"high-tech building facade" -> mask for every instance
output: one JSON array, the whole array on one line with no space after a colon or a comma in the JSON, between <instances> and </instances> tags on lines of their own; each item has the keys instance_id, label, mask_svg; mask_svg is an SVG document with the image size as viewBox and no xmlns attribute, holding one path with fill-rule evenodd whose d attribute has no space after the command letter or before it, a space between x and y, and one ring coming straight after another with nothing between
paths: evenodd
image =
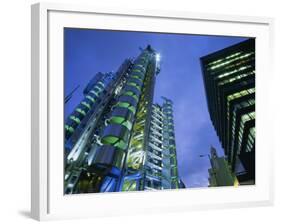
<instances>
[{"instance_id":1,"label":"high-tech building facade","mask_svg":"<svg viewBox=\"0 0 281 224\"><path fill-rule=\"evenodd\" d=\"M174 128L173 115L172 101L168 99L163 97L164 102L161 106L157 104L152 106L152 112L150 129L149 138L147 157L145 165L146 167L146 176L145 189L149 189L153 188L158 189L170 189L179 188L176 151Z\"/></svg>"},{"instance_id":2,"label":"high-tech building facade","mask_svg":"<svg viewBox=\"0 0 281 224\"><path fill-rule=\"evenodd\" d=\"M174 131L173 127L172 102L165 98L162 107L153 103L153 99L156 76L160 71L158 54L149 46L134 60L126 59L116 73L98 73L88 84L84 91L84 98L81 102L67 118L65 124L65 194L79 193L123 191L178 188L178 179Z\"/></svg>"},{"instance_id":3,"label":"high-tech building facade","mask_svg":"<svg viewBox=\"0 0 281 224\"><path fill-rule=\"evenodd\" d=\"M201 62L207 101L210 117L226 155L228 162L231 166L231 170L238 178L240 185L247 184L255 184L255 39L249 39L245 41L208 55L201 58Z\"/></svg>"},{"instance_id":4,"label":"high-tech building facade","mask_svg":"<svg viewBox=\"0 0 281 224\"><path fill-rule=\"evenodd\" d=\"M149 117L150 116L147 133L147 141L145 147L146 150L136 147L130 147L138 143L139 139L143 136L144 132L135 132L131 142L132 144L129 148L128 161L127 159L126 173L124 177L123 190L129 191L138 190L148 190L171 189L179 188L179 181L177 163L176 152L175 137L173 121L173 116L172 101L163 97L164 101L162 105L156 104L152 104Z\"/></svg>"},{"instance_id":5,"label":"high-tech building facade","mask_svg":"<svg viewBox=\"0 0 281 224\"><path fill-rule=\"evenodd\" d=\"M233 173L232 173L228 163L223 156L219 157L215 148L211 147L210 151L211 155L209 159L210 159L211 167L208 171L209 173L209 185L210 187L219 186L238 186L239 184L237 179Z\"/></svg>"}]
</instances>

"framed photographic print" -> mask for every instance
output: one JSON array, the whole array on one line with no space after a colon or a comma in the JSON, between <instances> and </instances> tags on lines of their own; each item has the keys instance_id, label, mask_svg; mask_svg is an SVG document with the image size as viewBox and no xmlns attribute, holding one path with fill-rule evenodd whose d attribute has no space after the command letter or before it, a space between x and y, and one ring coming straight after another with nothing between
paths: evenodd
<instances>
[{"instance_id":1,"label":"framed photographic print","mask_svg":"<svg viewBox=\"0 0 281 224\"><path fill-rule=\"evenodd\" d=\"M270 85L272 54L272 19L179 12L98 9L89 7L40 3L32 6L32 201L32 217L39 220L66 218L91 217L172 211L182 211L193 209L256 206L271 204L273 199L272 184L272 147L270 139L270 112L268 102L268 92Z\"/></svg>"}]
</instances>

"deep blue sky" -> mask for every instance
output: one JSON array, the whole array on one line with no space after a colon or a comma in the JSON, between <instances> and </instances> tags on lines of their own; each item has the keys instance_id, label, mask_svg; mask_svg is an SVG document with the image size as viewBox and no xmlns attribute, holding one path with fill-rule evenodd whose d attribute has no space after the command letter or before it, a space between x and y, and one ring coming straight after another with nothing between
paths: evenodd
<instances>
[{"instance_id":1,"label":"deep blue sky","mask_svg":"<svg viewBox=\"0 0 281 224\"><path fill-rule=\"evenodd\" d=\"M210 120L208 112L199 59L200 57L211 53L242 41L247 38L235 37L209 36L197 35L159 34L154 33L134 32L125 32L79 29L66 28L65 31L65 96L78 85L81 85L65 107L65 116L72 112L73 108L81 101L83 89L91 78L98 72L116 71L125 58L138 56L140 52L139 47L145 47L149 44L157 51L161 54L161 71L157 78L154 98L154 102L162 103L160 96L165 96L173 100L174 104L174 113L175 129L179 174L187 187L199 187L208 186L208 169L210 165L207 157L199 157L200 154L209 154L210 144L218 149L219 155L224 155Z\"/></svg>"}]
</instances>

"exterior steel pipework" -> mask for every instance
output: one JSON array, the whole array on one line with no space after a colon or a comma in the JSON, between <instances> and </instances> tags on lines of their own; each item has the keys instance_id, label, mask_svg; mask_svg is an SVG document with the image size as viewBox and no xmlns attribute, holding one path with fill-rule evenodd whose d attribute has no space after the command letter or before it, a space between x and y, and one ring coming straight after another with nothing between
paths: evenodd
<instances>
[{"instance_id":1,"label":"exterior steel pipework","mask_svg":"<svg viewBox=\"0 0 281 224\"><path fill-rule=\"evenodd\" d=\"M96 129L101 123L101 120L109 106L114 97L116 89L120 84L126 75L132 63L130 60L126 59L115 74L110 73L105 83L106 84L103 93L100 98L97 99L97 104L93 106L77 128L74 134L69 138L66 137L65 146L65 154L66 159L65 164L66 168L65 173L65 189L66 193L71 193L79 181L79 177L82 169L84 169L87 163L88 157L84 155L87 151L90 146L92 141L90 136L93 136ZM83 93L87 96L94 93L96 83L100 82L100 79L105 75L99 72L89 83L85 89ZM79 107L85 100L86 96L74 111L76 111Z\"/></svg>"},{"instance_id":2,"label":"exterior steel pipework","mask_svg":"<svg viewBox=\"0 0 281 224\"><path fill-rule=\"evenodd\" d=\"M74 131L66 136L66 142L65 146L70 152L67 157L66 162L67 166L65 172L65 193L69 194L76 193L104 192L119 191L144 190L150 189L147 184L149 179L157 177L151 177L148 170L149 166L148 161L158 157L149 153L152 135L151 131L153 116L153 105L154 88L156 80L156 75L160 72L159 59L159 54L148 45L135 60L126 60L115 74L111 73L107 82L104 81L105 75L99 73L92 79L84 90L85 97L79 105L71 115L66 122L67 128L72 127ZM160 170L164 164L164 169L168 175L162 172L160 180L157 188L155 183L153 189L161 189L178 188L179 180L177 170L174 135L172 116L172 102L166 98L161 110L168 126L165 146L166 152L166 163L159 157ZM77 123L77 126L72 126L73 121ZM77 118L81 121L78 125ZM163 178L168 179L165 183ZM87 107L89 111L85 111Z\"/></svg>"},{"instance_id":3,"label":"exterior steel pipework","mask_svg":"<svg viewBox=\"0 0 281 224\"><path fill-rule=\"evenodd\" d=\"M116 172L116 168L121 174L125 160L126 155L128 151L128 148L131 137L134 133L133 127L136 119L139 118L139 111L143 110L142 99L143 93L145 88L144 84L147 74L148 76L147 68L150 62L152 61L148 60L153 57L154 52L147 47L134 62L134 64L128 78L114 107L108 124L103 131L101 142L104 144L98 148L96 155L94 159L94 163L96 166L109 167L115 167L114 172ZM107 156L100 156L105 155Z\"/></svg>"}]
</instances>

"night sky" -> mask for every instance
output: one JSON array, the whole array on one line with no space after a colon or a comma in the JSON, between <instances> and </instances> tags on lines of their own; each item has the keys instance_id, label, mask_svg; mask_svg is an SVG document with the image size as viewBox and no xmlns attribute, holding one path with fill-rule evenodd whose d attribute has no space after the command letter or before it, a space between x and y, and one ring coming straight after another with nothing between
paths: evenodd
<instances>
[{"instance_id":1,"label":"night sky","mask_svg":"<svg viewBox=\"0 0 281 224\"><path fill-rule=\"evenodd\" d=\"M217 149L219 155L224 155L209 117L206 100L199 58L215 51L219 50L247 39L248 38L214 36L192 35L164 34L137 32L126 32L76 29L66 28L65 33L65 95L69 94L78 84L80 86L71 99L65 106L65 117L71 113L75 106L77 106L83 97L82 91L91 78L98 72L103 72L116 71L126 57L137 57L140 53L139 47L145 48L149 44L158 52L161 54L161 73L157 76L154 99L154 102L162 104L161 95L170 98L174 103L174 110L175 132L179 173L181 178L187 187L204 187L208 186L208 169L210 165L208 157L199 157L199 155L209 153L211 144Z\"/></svg>"}]
</instances>

